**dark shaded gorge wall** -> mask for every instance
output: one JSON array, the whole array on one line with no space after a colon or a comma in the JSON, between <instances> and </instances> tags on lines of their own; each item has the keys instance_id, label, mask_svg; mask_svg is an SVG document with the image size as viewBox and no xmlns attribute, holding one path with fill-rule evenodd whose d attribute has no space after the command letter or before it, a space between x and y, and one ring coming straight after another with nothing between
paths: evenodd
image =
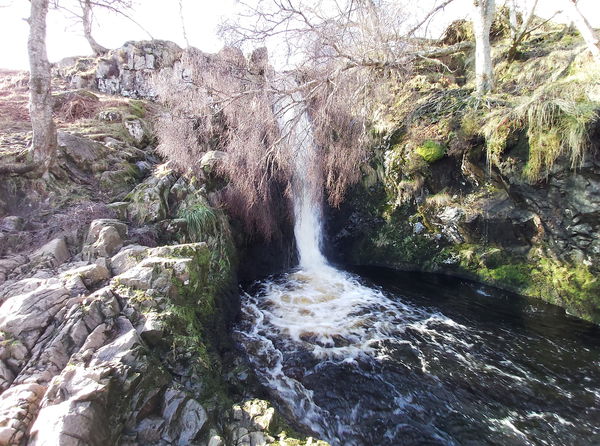
<instances>
[{"instance_id":1,"label":"dark shaded gorge wall","mask_svg":"<svg viewBox=\"0 0 600 446\"><path fill-rule=\"evenodd\" d=\"M560 158L546 179L534 184L524 181L520 173L526 159L518 140L506 150L504 168L488 168L482 141L471 141L468 148L457 155L450 154L427 165L419 191L399 204L398 195L402 187L386 162L393 152L401 149L389 143L375 150L361 182L353 188L340 209L326 209L328 257L339 264L378 265L404 270L427 271L466 277L545 300L564 307L568 312L596 322L600 321L600 287L596 278L600 267L600 161L598 154L599 131L597 127L590 130L592 147L583 166L573 171L568 160Z\"/></svg>"}]
</instances>

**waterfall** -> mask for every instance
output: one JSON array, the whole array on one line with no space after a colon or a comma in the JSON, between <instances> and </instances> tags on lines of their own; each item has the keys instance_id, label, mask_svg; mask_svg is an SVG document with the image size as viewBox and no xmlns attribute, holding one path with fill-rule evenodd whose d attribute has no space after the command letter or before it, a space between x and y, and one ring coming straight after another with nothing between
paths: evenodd
<instances>
[{"instance_id":1,"label":"waterfall","mask_svg":"<svg viewBox=\"0 0 600 446\"><path fill-rule=\"evenodd\" d=\"M423 304L415 304L414 297L432 285L425 283L424 288L412 277L401 282L402 290L416 285L411 297L398 295L396 285L389 290L371 285L360 277L330 266L320 250L322 235L322 178L310 120L299 93L280 97L275 106L288 159L293 167L292 194L295 222L294 232L299 256L299 267L256 284L243 294L240 320L233 335L244 350L257 376L281 407L311 431L334 446L418 444L436 444L451 446L479 438L494 444L521 444L543 432L553 441L562 428L561 438L571 439L582 414L580 401L591 401L600 393L577 395L581 388L563 391L557 378L565 368L561 364L551 379L539 379L539 363L528 359L541 343L530 335L512 334L505 326L506 309L499 312L501 324L497 333L488 331L488 319L484 331L469 317L461 319L467 326L438 311L434 302L450 302L447 307L452 313L457 302L463 302L467 309L477 308L475 295L464 298L466 284L460 282L453 288L437 287ZM538 389L554 398L575 402L569 421L534 401L530 409L515 407L515 393L528 402ZM541 349L540 358L560 358L563 352L552 342ZM582 439L589 432L597 433L593 412L586 412ZM589 376L595 376L596 366L590 359ZM519 358L512 353L516 347L526 354ZM291 91L297 86L289 82L282 91ZM567 362L571 360L571 350L559 347L567 352ZM566 387L573 386L569 371ZM485 300L486 309L493 305Z\"/></svg>"},{"instance_id":2,"label":"waterfall","mask_svg":"<svg viewBox=\"0 0 600 446\"><path fill-rule=\"evenodd\" d=\"M279 107L279 123L282 133L287 141L293 161L294 170L292 184L292 196L295 222L294 232L299 258L299 264L300 268L311 271L328 269L327 262L321 251L322 237L322 196L318 155L312 131L312 126L303 102L301 93L297 92L283 97L275 106Z\"/></svg>"}]
</instances>

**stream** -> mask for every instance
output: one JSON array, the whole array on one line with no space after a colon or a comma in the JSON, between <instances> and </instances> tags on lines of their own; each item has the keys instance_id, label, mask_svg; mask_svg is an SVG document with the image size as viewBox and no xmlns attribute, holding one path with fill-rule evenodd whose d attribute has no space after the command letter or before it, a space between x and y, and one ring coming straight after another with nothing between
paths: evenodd
<instances>
[{"instance_id":1,"label":"stream","mask_svg":"<svg viewBox=\"0 0 600 446\"><path fill-rule=\"evenodd\" d=\"M256 284L243 295L242 319L235 334L258 376L282 409L332 445L600 445L600 327L567 316L557 307L472 283L433 275L397 272L373 268L361 268L350 273L332 269L326 278L299 270Z\"/></svg>"},{"instance_id":2,"label":"stream","mask_svg":"<svg viewBox=\"0 0 600 446\"><path fill-rule=\"evenodd\" d=\"M367 268L344 271L329 264L321 250L322 215L317 149L313 143L310 121L305 111L298 108L302 98L285 96L276 106L285 111L280 124L296 166L293 184L294 228L299 264L295 270L263 280L243 290L241 316L233 334L260 380L283 412L332 445L600 445L600 327L566 315L559 308L474 283L432 275Z\"/></svg>"}]
</instances>

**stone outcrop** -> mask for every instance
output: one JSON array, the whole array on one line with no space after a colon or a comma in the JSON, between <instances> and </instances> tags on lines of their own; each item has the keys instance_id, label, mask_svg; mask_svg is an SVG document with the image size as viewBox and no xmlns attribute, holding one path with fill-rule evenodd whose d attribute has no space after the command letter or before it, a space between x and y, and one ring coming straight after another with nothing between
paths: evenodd
<instances>
[{"instance_id":1,"label":"stone outcrop","mask_svg":"<svg viewBox=\"0 0 600 446\"><path fill-rule=\"evenodd\" d=\"M152 77L163 70L174 68L181 57L182 49L172 42L157 40L151 41L127 42L120 48L111 51L105 56L97 59L93 58L66 58L57 65L58 74L65 78L73 88L92 88L104 93L134 98L152 99L156 97L156 92L153 88L150 81Z\"/></svg>"},{"instance_id":2,"label":"stone outcrop","mask_svg":"<svg viewBox=\"0 0 600 446\"><path fill-rule=\"evenodd\" d=\"M386 266L401 269L430 271L461 276L488 283L523 294L534 296L562 306L572 313L594 321L600 321L600 284L596 278L600 267L600 234L599 230L600 201L598 176L600 161L593 153L582 168L573 171L567 160L562 160L555 165L547 180L532 184L526 182L515 167L490 172L485 165L485 159L446 157L428 166L423 182L414 197L398 202L401 189L408 181L395 177L391 163L384 163L366 174L363 182L350 194L351 198L341 209L329 211L329 225L332 244L331 255L339 261ZM389 146L383 158L391 159L394 148ZM513 160L508 166L519 165Z\"/></svg>"},{"instance_id":3,"label":"stone outcrop","mask_svg":"<svg viewBox=\"0 0 600 446\"><path fill-rule=\"evenodd\" d=\"M214 250L220 249L216 237L204 242L168 245L154 248L130 243L128 224L115 219L97 219L90 224L81 252L71 257L63 239L53 240L29 258L24 256L5 260L2 264L9 279L0 285L0 445L151 445L302 444L279 417L265 401L250 400L233 407L224 403L226 388L220 351L228 341L227 326L236 309L230 289L233 284L232 269L223 267L224 259L214 262ZM15 275L14 270L19 268L24 272Z\"/></svg>"},{"instance_id":4,"label":"stone outcrop","mask_svg":"<svg viewBox=\"0 0 600 446\"><path fill-rule=\"evenodd\" d=\"M30 445L129 444L190 444L195 440L208 418L207 410L198 401L198 395L190 392L172 373L179 362L167 363L150 347L157 344L168 345L174 342L174 325L179 323L179 316L168 316L173 309L197 305L197 299L209 299L213 308L219 307L212 301L219 298L217 294L198 295L193 302L186 302L181 290L185 284L195 290L205 287L204 281L212 279L208 244L200 243L152 249L132 246L119 255L120 246L127 233L127 226L118 220L95 220L90 226L84 249L89 260L64 264L66 257L60 242L53 242L39 251L42 256L50 255L56 262L47 264L49 279L25 278L3 285L3 302L0 308L0 391L0 444L20 444L24 441ZM117 275L113 279L111 272L99 259L109 259L113 256ZM119 241L119 245L107 244L104 235L110 230ZM206 378L197 377L199 386ZM57 274L58 261L63 264Z\"/></svg>"}]
</instances>

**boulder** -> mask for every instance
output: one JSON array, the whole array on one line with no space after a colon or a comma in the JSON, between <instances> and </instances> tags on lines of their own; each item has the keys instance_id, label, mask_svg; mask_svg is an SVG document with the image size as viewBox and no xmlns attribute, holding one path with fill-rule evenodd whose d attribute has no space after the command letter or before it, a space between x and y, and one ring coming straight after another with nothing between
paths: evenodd
<instances>
[{"instance_id":1,"label":"boulder","mask_svg":"<svg viewBox=\"0 0 600 446\"><path fill-rule=\"evenodd\" d=\"M99 257L108 257L112 256L120 250L123 245L123 242L119 233L116 228L112 226L109 226L102 229L99 234L98 239L94 245L94 246Z\"/></svg>"},{"instance_id":2,"label":"boulder","mask_svg":"<svg viewBox=\"0 0 600 446\"><path fill-rule=\"evenodd\" d=\"M123 220L127 219L127 207L129 203L124 201L120 201L118 202L114 202L107 205L107 207L113 211L118 219Z\"/></svg>"},{"instance_id":3,"label":"boulder","mask_svg":"<svg viewBox=\"0 0 600 446\"><path fill-rule=\"evenodd\" d=\"M17 216L8 216L0 219L0 231L13 232L17 232L22 230L24 226L24 218Z\"/></svg>"},{"instance_id":4,"label":"boulder","mask_svg":"<svg viewBox=\"0 0 600 446\"><path fill-rule=\"evenodd\" d=\"M123 122L123 123L127 131L131 137L136 146L142 146L145 144L147 144L150 139L149 133L144 122L140 119L129 119Z\"/></svg>"},{"instance_id":5,"label":"boulder","mask_svg":"<svg viewBox=\"0 0 600 446\"><path fill-rule=\"evenodd\" d=\"M227 154L221 151L207 151L202 157L200 161L200 167L209 173L213 170L216 164L226 158Z\"/></svg>"},{"instance_id":6,"label":"boulder","mask_svg":"<svg viewBox=\"0 0 600 446\"><path fill-rule=\"evenodd\" d=\"M5 391L11 385L14 380L15 376L13 372L4 361L0 360L0 393Z\"/></svg>"},{"instance_id":7,"label":"boulder","mask_svg":"<svg viewBox=\"0 0 600 446\"><path fill-rule=\"evenodd\" d=\"M104 257L111 257L119 251L123 245L123 239L127 233L127 225L117 220L111 219L99 219L93 221L90 226L84 247L82 251L83 258L89 261Z\"/></svg>"},{"instance_id":8,"label":"boulder","mask_svg":"<svg viewBox=\"0 0 600 446\"><path fill-rule=\"evenodd\" d=\"M113 275L118 275L123 273L130 269L139 263L146 254L149 248L141 245L130 245L123 248L119 253L112 257L111 262L111 267Z\"/></svg>"},{"instance_id":9,"label":"boulder","mask_svg":"<svg viewBox=\"0 0 600 446\"><path fill-rule=\"evenodd\" d=\"M27 262L27 257L20 255L15 255L5 258L0 258L0 284L4 283L8 277L14 270ZM2 293L0 289L0 298Z\"/></svg>"},{"instance_id":10,"label":"boulder","mask_svg":"<svg viewBox=\"0 0 600 446\"><path fill-rule=\"evenodd\" d=\"M0 395L0 446L15 446L20 444L29 430L30 424L37 414L40 401L45 391L45 387L34 383L12 386Z\"/></svg>"},{"instance_id":11,"label":"boulder","mask_svg":"<svg viewBox=\"0 0 600 446\"><path fill-rule=\"evenodd\" d=\"M177 178L168 169L155 171L148 179L136 186L126 198L130 203L127 210L129 218L137 224L154 223L166 219L169 212L168 198L170 190Z\"/></svg>"},{"instance_id":12,"label":"boulder","mask_svg":"<svg viewBox=\"0 0 600 446\"><path fill-rule=\"evenodd\" d=\"M106 156L107 150L103 145L90 139L63 132L58 132L58 145L67 157L69 158L79 167L86 170L90 170L93 164Z\"/></svg>"},{"instance_id":13,"label":"boulder","mask_svg":"<svg viewBox=\"0 0 600 446\"><path fill-rule=\"evenodd\" d=\"M60 237L53 240L44 245L33 253L30 257L30 261L38 263L49 259L53 266L58 266L68 260L71 256L64 238Z\"/></svg>"},{"instance_id":14,"label":"boulder","mask_svg":"<svg viewBox=\"0 0 600 446\"><path fill-rule=\"evenodd\" d=\"M121 200L126 194L130 192L136 182L137 174L137 169L132 164L133 168L128 168L116 170L106 170L100 174L99 182L100 190L108 194L113 199ZM126 215L121 207L121 214L117 214L117 217L121 219Z\"/></svg>"},{"instance_id":15,"label":"boulder","mask_svg":"<svg viewBox=\"0 0 600 446\"><path fill-rule=\"evenodd\" d=\"M164 407L162 413L163 418L166 422L167 430L163 435L163 439L170 443L179 446L185 446L190 444L200 432L207 420L207 415L205 409L195 400L191 398L183 392L175 389L169 389L165 392L164 399Z\"/></svg>"},{"instance_id":16,"label":"boulder","mask_svg":"<svg viewBox=\"0 0 600 446\"><path fill-rule=\"evenodd\" d=\"M96 241L91 245L87 245L84 247L83 254L84 258L90 261L100 257L111 257L120 250L123 245L123 241L120 236L118 230L113 226L106 226L101 229Z\"/></svg>"},{"instance_id":17,"label":"boulder","mask_svg":"<svg viewBox=\"0 0 600 446\"><path fill-rule=\"evenodd\" d=\"M79 276L82 280L85 285L89 287L97 284L105 280L109 279L111 275L107 267L100 264L94 263L66 271L62 276Z\"/></svg>"},{"instance_id":18,"label":"boulder","mask_svg":"<svg viewBox=\"0 0 600 446\"><path fill-rule=\"evenodd\" d=\"M165 331L165 327L164 323L161 319L159 314L155 312L150 312L145 315L145 320L143 324L138 328L138 332L144 341L153 346L159 344L163 337Z\"/></svg>"},{"instance_id":19,"label":"boulder","mask_svg":"<svg viewBox=\"0 0 600 446\"><path fill-rule=\"evenodd\" d=\"M0 307L0 330L10 334L16 338L21 340L30 350L41 334L64 304L70 297L69 291L59 282L46 281L35 290L9 297Z\"/></svg>"},{"instance_id":20,"label":"boulder","mask_svg":"<svg viewBox=\"0 0 600 446\"><path fill-rule=\"evenodd\" d=\"M12 281L3 285L0 289L0 304L5 301L8 297L19 294L22 294L36 289L42 285L46 280L42 278L34 278L32 277L16 281Z\"/></svg>"},{"instance_id":21,"label":"boulder","mask_svg":"<svg viewBox=\"0 0 600 446\"><path fill-rule=\"evenodd\" d=\"M98 120L108 122L120 122L123 120L123 116L121 112L118 110L103 110L98 113L97 118Z\"/></svg>"},{"instance_id":22,"label":"boulder","mask_svg":"<svg viewBox=\"0 0 600 446\"><path fill-rule=\"evenodd\" d=\"M115 228L121 238L126 238L128 230L126 224L115 219L97 219L91 222L86 241L87 244L91 244L96 242L98 238L100 231L105 227L111 226Z\"/></svg>"},{"instance_id":23,"label":"boulder","mask_svg":"<svg viewBox=\"0 0 600 446\"><path fill-rule=\"evenodd\" d=\"M146 267L138 265L117 276L113 280L113 284L125 286L138 290L146 290L150 289L153 278L153 271L151 267Z\"/></svg>"},{"instance_id":24,"label":"boulder","mask_svg":"<svg viewBox=\"0 0 600 446\"><path fill-rule=\"evenodd\" d=\"M110 417L105 403L108 397L110 381L110 369L106 367L87 368L81 365L65 369L62 374L52 382L43 401L43 406L32 426L28 446L48 446L52 445L79 446L83 444L111 444L109 425L106 421Z\"/></svg>"}]
</instances>

